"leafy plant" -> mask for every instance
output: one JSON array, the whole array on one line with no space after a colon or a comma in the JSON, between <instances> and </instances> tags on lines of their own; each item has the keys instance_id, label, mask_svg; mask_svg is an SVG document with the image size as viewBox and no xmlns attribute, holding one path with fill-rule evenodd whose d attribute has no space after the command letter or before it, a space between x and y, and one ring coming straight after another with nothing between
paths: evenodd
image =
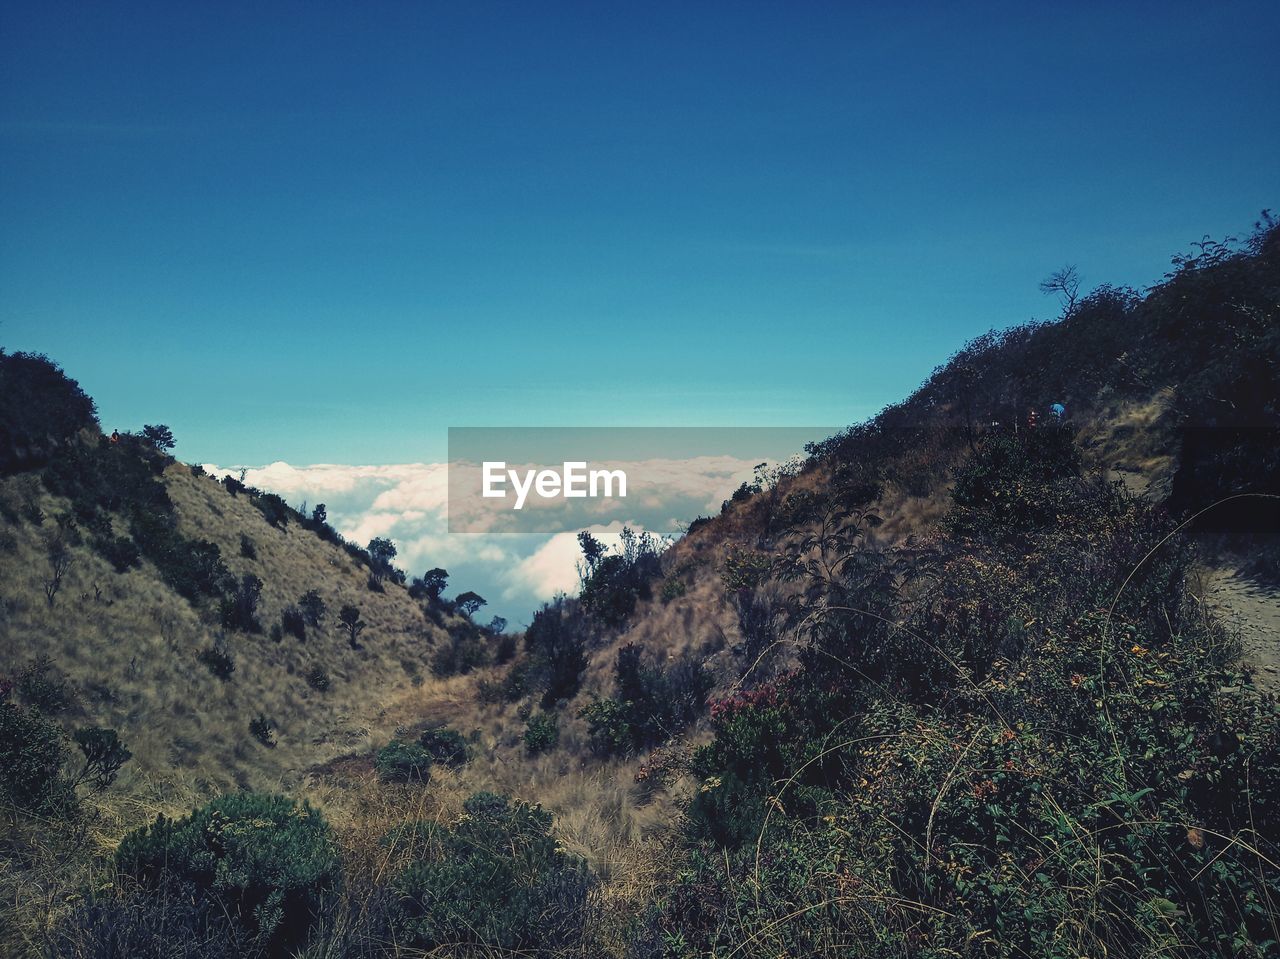
<instances>
[{"instance_id":1,"label":"leafy plant","mask_svg":"<svg viewBox=\"0 0 1280 959\"><path fill-rule=\"evenodd\" d=\"M527 722L523 738L526 751L531 755L535 755L549 751L555 748L559 741L560 735L558 721L555 714L542 712L532 715Z\"/></svg>"},{"instance_id":2,"label":"leafy plant","mask_svg":"<svg viewBox=\"0 0 1280 959\"><path fill-rule=\"evenodd\" d=\"M489 793L476 793L464 803L466 814L452 826L421 831L413 862L393 880L397 896L393 925L399 941L412 948L429 951L474 945L497 950L525 952L566 948L581 939L592 878L582 858L563 849L551 834L552 816L537 807Z\"/></svg>"},{"instance_id":3,"label":"leafy plant","mask_svg":"<svg viewBox=\"0 0 1280 959\"><path fill-rule=\"evenodd\" d=\"M471 760L470 748L461 733L447 726L428 730L420 736L419 745L431 756L433 761L453 767L461 767Z\"/></svg>"},{"instance_id":4,"label":"leafy plant","mask_svg":"<svg viewBox=\"0 0 1280 959\"><path fill-rule=\"evenodd\" d=\"M378 751L375 761L375 767L379 778L386 782L413 783L427 783L430 778L430 769L434 761L431 753L419 744L393 740Z\"/></svg>"},{"instance_id":5,"label":"leafy plant","mask_svg":"<svg viewBox=\"0 0 1280 959\"><path fill-rule=\"evenodd\" d=\"M151 825L126 835L114 855L118 873L150 889L174 892L216 905L210 915L223 915L275 955L287 955L305 943L312 928L342 886L342 870L329 825L317 810L284 797L248 792L222 796L177 821L161 816Z\"/></svg>"}]
</instances>

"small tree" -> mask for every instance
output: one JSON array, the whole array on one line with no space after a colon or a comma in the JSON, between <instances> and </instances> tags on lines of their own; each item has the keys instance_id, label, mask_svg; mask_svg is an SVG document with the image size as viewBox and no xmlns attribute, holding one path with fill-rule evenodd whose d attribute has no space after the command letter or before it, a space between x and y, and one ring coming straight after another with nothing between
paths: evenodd
<instances>
[{"instance_id":1,"label":"small tree","mask_svg":"<svg viewBox=\"0 0 1280 959\"><path fill-rule=\"evenodd\" d=\"M434 568L414 580L410 588L410 594L414 599L426 598L433 603L437 602L448 581L448 571L442 568Z\"/></svg>"},{"instance_id":2,"label":"small tree","mask_svg":"<svg viewBox=\"0 0 1280 959\"><path fill-rule=\"evenodd\" d=\"M49 541L48 550L48 559L50 566L50 577L44 581L44 590L49 606L53 607L55 600L63 579L72 564L72 556L66 542L60 534Z\"/></svg>"},{"instance_id":3,"label":"small tree","mask_svg":"<svg viewBox=\"0 0 1280 959\"><path fill-rule=\"evenodd\" d=\"M379 583L392 572L392 560L397 556L397 550L394 544L389 538L377 537L370 541L367 548L371 562L371 570L373 578Z\"/></svg>"},{"instance_id":4,"label":"small tree","mask_svg":"<svg viewBox=\"0 0 1280 959\"><path fill-rule=\"evenodd\" d=\"M85 763L73 782L74 786L85 782L98 791L104 790L114 782L120 769L133 755L120 741L116 730L102 727L83 727L75 731L73 738L84 756Z\"/></svg>"},{"instance_id":5,"label":"small tree","mask_svg":"<svg viewBox=\"0 0 1280 959\"><path fill-rule=\"evenodd\" d=\"M483 606L487 604L486 600L478 594L472 591L467 591L456 598L455 603L455 607L464 614L470 617Z\"/></svg>"},{"instance_id":6,"label":"small tree","mask_svg":"<svg viewBox=\"0 0 1280 959\"><path fill-rule=\"evenodd\" d=\"M1059 298L1064 316L1069 316L1074 312L1079 300L1080 277L1074 265L1068 265L1053 273L1039 284L1039 288L1045 295L1055 295Z\"/></svg>"},{"instance_id":7,"label":"small tree","mask_svg":"<svg viewBox=\"0 0 1280 959\"><path fill-rule=\"evenodd\" d=\"M298 606L307 624L315 628L320 628L327 613L327 606L317 590L313 589L303 594L299 600Z\"/></svg>"},{"instance_id":8,"label":"small tree","mask_svg":"<svg viewBox=\"0 0 1280 959\"><path fill-rule=\"evenodd\" d=\"M341 609L339 615L339 622L343 629L347 631L349 644L353 650L362 648L358 641L359 636L367 626L360 618L359 608L350 604L346 604Z\"/></svg>"},{"instance_id":9,"label":"small tree","mask_svg":"<svg viewBox=\"0 0 1280 959\"><path fill-rule=\"evenodd\" d=\"M222 625L228 628L257 633L261 631L261 625L256 615L263 584L262 580L253 574L245 574L231 593L222 600L220 609Z\"/></svg>"},{"instance_id":10,"label":"small tree","mask_svg":"<svg viewBox=\"0 0 1280 959\"><path fill-rule=\"evenodd\" d=\"M327 524L327 510L326 505L322 503L317 505L312 511L311 518L313 523L317 526L323 526Z\"/></svg>"},{"instance_id":11,"label":"small tree","mask_svg":"<svg viewBox=\"0 0 1280 959\"><path fill-rule=\"evenodd\" d=\"M168 453L175 447L175 438L170 428L165 425L145 425L141 433L142 439L155 450Z\"/></svg>"},{"instance_id":12,"label":"small tree","mask_svg":"<svg viewBox=\"0 0 1280 959\"><path fill-rule=\"evenodd\" d=\"M506 618L499 616L494 616L486 628L489 633L496 636L504 633L507 627L508 623Z\"/></svg>"}]
</instances>

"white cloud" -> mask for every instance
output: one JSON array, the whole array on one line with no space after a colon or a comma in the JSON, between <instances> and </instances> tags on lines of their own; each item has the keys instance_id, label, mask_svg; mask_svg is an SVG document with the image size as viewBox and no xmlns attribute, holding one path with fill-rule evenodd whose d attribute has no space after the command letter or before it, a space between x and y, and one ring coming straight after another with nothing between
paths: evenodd
<instances>
[{"instance_id":1,"label":"white cloud","mask_svg":"<svg viewBox=\"0 0 1280 959\"><path fill-rule=\"evenodd\" d=\"M620 504L628 511L627 525L665 535L679 533L694 516L718 511L721 502L750 474L755 463L729 457L701 457L685 460L663 459L603 464L644 478L644 494L621 501L587 501L588 508L568 517L547 517L552 524L541 532L500 532L506 518L493 510L495 501L482 501L477 497L453 503L455 526L462 521L477 533L450 533L447 518L449 499L447 464L425 463L372 466L329 464L299 466L278 462L245 471L247 484L278 493L294 506L325 504L329 521L345 538L364 546L373 537L390 537L398 548L397 564L414 576L439 565L450 571L450 593L473 589L489 598L500 597L494 611L516 622L527 622L536 606L560 592L577 591L578 529L589 527L606 545L616 545L623 522L616 511ZM206 470L215 476L239 472L207 463Z\"/></svg>"}]
</instances>

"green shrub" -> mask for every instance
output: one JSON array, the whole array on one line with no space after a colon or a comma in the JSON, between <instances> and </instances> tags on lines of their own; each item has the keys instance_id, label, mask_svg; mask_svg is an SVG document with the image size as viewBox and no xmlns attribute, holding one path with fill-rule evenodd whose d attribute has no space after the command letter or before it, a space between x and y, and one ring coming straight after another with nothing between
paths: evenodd
<instances>
[{"instance_id":1,"label":"green shrub","mask_svg":"<svg viewBox=\"0 0 1280 959\"><path fill-rule=\"evenodd\" d=\"M569 699L577 693L587 664L587 650L589 639L589 625L582 613L558 599L537 611L525 634L524 642L529 654L530 676L533 685L543 689L542 703L544 707L549 707L561 700Z\"/></svg>"},{"instance_id":2,"label":"green shrub","mask_svg":"<svg viewBox=\"0 0 1280 959\"><path fill-rule=\"evenodd\" d=\"M467 814L449 828L429 828L417 833L415 859L392 883L397 894L393 923L398 942L425 951L452 950L469 945L516 952L565 949L581 939L591 876L583 859L562 849L550 832L553 817L537 807L488 793L477 793L463 804Z\"/></svg>"},{"instance_id":3,"label":"green shrub","mask_svg":"<svg viewBox=\"0 0 1280 959\"><path fill-rule=\"evenodd\" d=\"M23 702L37 711L46 715L52 715L66 711L73 704L73 695L69 684L54 668L51 660L46 656L40 656L19 672L16 679L16 689Z\"/></svg>"},{"instance_id":4,"label":"green shrub","mask_svg":"<svg viewBox=\"0 0 1280 959\"><path fill-rule=\"evenodd\" d=\"M528 719L523 737L525 748L530 755L535 755L549 751L555 748L559 741L560 734L557 717L553 713L536 713Z\"/></svg>"},{"instance_id":5,"label":"green shrub","mask_svg":"<svg viewBox=\"0 0 1280 959\"><path fill-rule=\"evenodd\" d=\"M419 745L432 757L433 761L453 767L459 767L466 764L471 759L469 746L460 732L447 727L443 727L424 731L419 740Z\"/></svg>"},{"instance_id":6,"label":"green shrub","mask_svg":"<svg viewBox=\"0 0 1280 959\"><path fill-rule=\"evenodd\" d=\"M610 627L620 627L631 615L640 600L649 599L652 594L651 581L661 574L659 541L649 533L638 533L625 526L622 532L619 552L606 554L598 541L585 532L579 536L586 566L580 597L581 606L589 615Z\"/></svg>"},{"instance_id":7,"label":"green shrub","mask_svg":"<svg viewBox=\"0 0 1280 959\"><path fill-rule=\"evenodd\" d=\"M262 628L256 614L263 586L262 580L253 574L245 574L236 585L221 602L220 607L221 622L224 627L252 633L260 633Z\"/></svg>"},{"instance_id":8,"label":"green shrub","mask_svg":"<svg viewBox=\"0 0 1280 959\"><path fill-rule=\"evenodd\" d=\"M256 793L239 793L221 797L175 821L161 816L151 825L126 835L114 856L119 873L151 889L174 891L216 904L217 909L272 954L285 955L304 944L313 925L342 885L342 870L329 825L317 810L288 798Z\"/></svg>"},{"instance_id":9,"label":"green shrub","mask_svg":"<svg viewBox=\"0 0 1280 959\"><path fill-rule=\"evenodd\" d=\"M317 664L312 666L307 673L306 680L309 686L319 692L325 692L330 688L331 682L329 675L322 667Z\"/></svg>"},{"instance_id":10,"label":"green shrub","mask_svg":"<svg viewBox=\"0 0 1280 959\"><path fill-rule=\"evenodd\" d=\"M301 518L278 494L259 492L255 492L252 501L254 506L258 509L269 524L280 529L287 527L290 518Z\"/></svg>"},{"instance_id":11,"label":"green shrub","mask_svg":"<svg viewBox=\"0 0 1280 959\"><path fill-rule=\"evenodd\" d=\"M224 682L229 680L234 673L235 665L233 657L227 652L214 646L201 651L198 658L210 671L213 675Z\"/></svg>"},{"instance_id":12,"label":"green shrub","mask_svg":"<svg viewBox=\"0 0 1280 959\"><path fill-rule=\"evenodd\" d=\"M480 629L473 624L466 622L451 627L448 640L436 650L432 657L431 666L433 673L441 677L469 673L490 663L491 655L488 639Z\"/></svg>"},{"instance_id":13,"label":"green shrub","mask_svg":"<svg viewBox=\"0 0 1280 959\"><path fill-rule=\"evenodd\" d=\"M124 573L130 569L141 565L141 553L136 543L130 537L104 536L93 538L92 544L96 551L108 561L117 573Z\"/></svg>"},{"instance_id":14,"label":"green shrub","mask_svg":"<svg viewBox=\"0 0 1280 959\"><path fill-rule=\"evenodd\" d=\"M433 763L433 755L419 744L393 740L378 751L375 761L375 768L380 779L385 782L412 783L424 784L430 780L430 769Z\"/></svg>"},{"instance_id":15,"label":"green shrub","mask_svg":"<svg viewBox=\"0 0 1280 959\"><path fill-rule=\"evenodd\" d=\"M258 556L256 546L253 540L247 534L241 533L240 540L239 550L241 557L252 560L256 560Z\"/></svg>"},{"instance_id":16,"label":"green shrub","mask_svg":"<svg viewBox=\"0 0 1280 959\"><path fill-rule=\"evenodd\" d=\"M318 590L312 589L303 594L299 599L298 606L302 613L306 624L314 628L321 628L327 611L326 605Z\"/></svg>"},{"instance_id":17,"label":"green shrub","mask_svg":"<svg viewBox=\"0 0 1280 959\"><path fill-rule=\"evenodd\" d=\"M601 755L627 756L635 749L635 743L630 710L627 704L610 699L597 699L581 708L579 716L587 721L592 748Z\"/></svg>"},{"instance_id":18,"label":"green shrub","mask_svg":"<svg viewBox=\"0 0 1280 959\"><path fill-rule=\"evenodd\" d=\"M59 726L37 712L0 699L0 797L5 804L27 812L53 816L67 815L75 809L75 797L71 784L62 777L61 771L67 758L66 740Z\"/></svg>"},{"instance_id":19,"label":"green shrub","mask_svg":"<svg viewBox=\"0 0 1280 959\"><path fill-rule=\"evenodd\" d=\"M132 756L131 752L122 744L115 729L99 727L83 727L76 730L73 737L83 756L84 764L74 780L74 784L87 783L93 788L100 791L106 789L115 781L120 769Z\"/></svg>"},{"instance_id":20,"label":"green shrub","mask_svg":"<svg viewBox=\"0 0 1280 959\"><path fill-rule=\"evenodd\" d=\"M615 698L597 700L582 708L579 715L587 720L593 749L603 755L629 755L653 747L679 732L704 712L706 697L712 686L712 678L693 655L686 654L665 665L647 665L639 645L629 644L620 649L615 668Z\"/></svg>"},{"instance_id":21,"label":"green shrub","mask_svg":"<svg viewBox=\"0 0 1280 959\"><path fill-rule=\"evenodd\" d=\"M298 607L290 605L282 611L280 624L283 632L293 636L300 642L306 642L306 628L305 617Z\"/></svg>"},{"instance_id":22,"label":"green shrub","mask_svg":"<svg viewBox=\"0 0 1280 959\"><path fill-rule=\"evenodd\" d=\"M274 732L277 724L262 713L249 722L249 730L256 740L268 748L275 748L277 744Z\"/></svg>"}]
</instances>

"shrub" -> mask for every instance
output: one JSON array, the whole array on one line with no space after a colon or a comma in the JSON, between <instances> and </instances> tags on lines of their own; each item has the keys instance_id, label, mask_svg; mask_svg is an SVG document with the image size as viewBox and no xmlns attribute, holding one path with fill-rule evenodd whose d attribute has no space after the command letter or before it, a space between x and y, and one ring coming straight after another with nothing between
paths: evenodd
<instances>
[{"instance_id":1,"label":"shrub","mask_svg":"<svg viewBox=\"0 0 1280 959\"><path fill-rule=\"evenodd\" d=\"M531 755L537 755L554 749L558 743L560 734L557 717L550 713L539 713L530 717L527 723L523 738L526 751Z\"/></svg>"},{"instance_id":2,"label":"shrub","mask_svg":"<svg viewBox=\"0 0 1280 959\"><path fill-rule=\"evenodd\" d=\"M132 756L131 752L122 744L115 729L96 727L83 727L75 731L73 738L79 748L84 759L84 765L74 781L75 785L87 783L96 790L104 790L114 782L120 769Z\"/></svg>"},{"instance_id":3,"label":"shrub","mask_svg":"<svg viewBox=\"0 0 1280 959\"><path fill-rule=\"evenodd\" d=\"M313 589L303 594L299 599L298 606L302 613L306 624L314 628L321 628L327 612L327 606L317 590Z\"/></svg>"},{"instance_id":4,"label":"shrub","mask_svg":"<svg viewBox=\"0 0 1280 959\"><path fill-rule=\"evenodd\" d=\"M448 640L436 650L432 657L432 671L438 676L445 677L457 674L465 674L489 664L491 655L490 644L479 628L467 621L451 628Z\"/></svg>"},{"instance_id":5,"label":"shrub","mask_svg":"<svg viewBox=\"0 0 1280 959\"><path fill-rule=\"evenodd\" d=\"M425 951L452 950L469 945L513 952L565 949L580 940L592 878L583 859L564 850L551 834L552 817L540 808L489 793L476 793L464 803L466 815L450 827L421 830L422 842L414 860L393 882L398 897L392 924L401 943Z\"/></svg>"},{"instance_id":6,"label":"shrub","mask_svg":"<svg viewBox=\"0 0 1280 959\"><path fill-rule=\"evenodd\" d=\"M60 367L43 355L21 352L9 354L0 350L0 473L39 464L57 445L71 439L80 429L96 425L96 411L93 401L85 394L76 381L66 376Z\"/></svg>"},{"instance_id":7,"label":"shrub","mask_svg":"<svg viewBox=\"0 0 1280 959\"><path fill-rule=\"evenodd\" d=\"M109 562L117 573L127 572L131 568L141 566L141 553L136 543L131 539L127 537L106 536L93 538L92 544L96 551Z\"/></svg>"},{"instance_id":8,"label":"shrub","mask_svg":"<svg viewBox=\"0 0 1280 959\"><path fill-rule=\"evenodd\" d=\"M504 633L498 637L494 652L494 664L503 665L510 662L515 657L517 650L516 636Z\"/></svg>"},{"instance_id":9,"label":"shrub","mask_svg":"<svg viewBox=\"0 0 1280 959\"><path fill-rule=\"evenodd\" d=\"M283 632L293 636L301 642L306 642L306 628L305 617L298 607L290 605L283 610L281 616L281 626Z\"/></svg>"},{"instance_id":10,"label":"shrub","mask_svg":"<svg viewBox=\"0 0 1280 959\"><path fill-rule=\"evenodd\" d=\"M253 495L253 505L259 510L270 525L282 529L286 527L291 516L297 516L296 512L289 507L285 500L276 494L270 493L258 492Z\"/></svg>"},{"instance_id":11,"label":"shrub","mask_svg":"<svg viewBox=\"0 0 1280 959\"><path fill-rule=\"evenodd\" d=\"M256 740L268 748L274 748L277 744L274 734L276 723L261 713L249 722L249 730Z\"/></svg>"},{"instance_id":12,"label":"shrub","mask_svg":"<svg viewBox=\"0 0 1280 959\"><path fill-rule=\"evenodd\" d=\"M141 434L142 440L157 451L167 453L173 449L176 444L172 431L167 425L144 425Z\"/></svg>"},{"instance_id":13,"label":"shrub","mask_svg":"<svg viewBox=\"0 0 1280 959\"><path fill-rule=\"evenodd\" d=\"M46 715L51 715L63 712L73 704L73 696L69 684L54 668L51 660L46 656L39 656L17 674L15 686L18 693L23 702L37 711Z\"/></svg>"},{"instance_id":14,"label":"shrub","mask_svg":"<svg viewBox=\"0 0 1280 959\"><path fill-rule=\"evenodd\" d=\"M406 743L399 740L393 740L378 751L375 761L375 768L380 779L385 782L414 783L424 784L430 780L430 768L433 762L433 757L425 748L415 743Z\"/></svg>"},{"instance_id":15,"label":"shrub","mask_svg":"<svg viewBox=\"0 0 1280 959\"><path fill-rule=\"evenodd\" d=\"M625 756L630 754L634 748L634 734L628 705L611 699L596 699L580 709L579 716L587 721L592 748L599 754Z\"/></svg>"},{"instance_id":16,"label":"shrub","mask_svg":"<svg viewBox=\"0 0 1280 959\"><path fill-rule=\"evenodd\" d=\"M353 605L347 604L341 607L339 615L339 624L346 631L350 648L357 650L362 648L358 640L359 636L366 629L366 624L361 620L359 608Z\"/></svg>"},{"instance_id":17,"label":"shrub","mask_svg":"<svg viewBox=\"0 0 1280 959\"><path fill-rule=\"evenodd\" d=\"M570 698L578 692L587 663L588 626L584 618L576 609L568 608L563 601L555 601L536 612L525 634L525 644L530 654L530 667L534 682L544 690L542 700L545 708L559 701Z\"/></svg>"},{"instance_id":18,"label":"shrub","mask_svg":"<svg viewBox=\"0 0 1280 959\"><path fill-rule=\"evenodd\" d=\"M258 555L255 543L248 535L242 533L240 536L240 543L239 550L242 557L252 560L256 560Z\"/></svg>"},{"instance_id":19,"label":"shrub","mask_svg":"<svg viewBox=\"0 0 1280 959\"><path fill-rule=\"evenodd\" d=\"M151 825L126 835L115 853L118 872L150 889L179 893L217 905L211 914L221 912L271 952L282 956L304 944L312 927L342 883L341 865L330 828L318 810L284 797L248 792L223 796L175 821L161 816Z\"/></svg>"},{"instance_id":20,"label":"shrub","mask_svg":"<svg viewBox=\"0 0 1280 959\"><path fill-rule=\"evenodd\" d=\"M615 699L598 700L584 707L579 714L587 720L594 750L606 755L627 755L652 747L676 734L703 712L707 695L712 686L712 678L692 655L686 654L666 666L645 664L641 647L629 643L619 651L615 667Z\"/></svg>"},{"instance_id":21,"label":"shrub","mask_svg":"<svg viewBox=\"0 0 1280 959\"><path fill-rule=\"evenodd\" d=\"M257 609L263 586L263 581L253 574L245 574L235 588L223 600L220 606L221 622L224 627L252 633L261 633L261 625L257 618Z\"/></svg>"},{"instance_id":22,"label":"shrub","mask_svg":"<svg viewBox=\"0 0 1280 959\"><path fill-rule=\"evenodd\" d=\"M330 678L326 671L318 665L313 665L307 673L306 680L309 686L319 692L326 692L330 687L331 683Z\"/></svg>"},{"instance_id":23,"label":"shrub","mask_svg":"<svg viewBox=\"0 0 1280 959\"><path fill-rule=\"evenodd\" d=\"M75 797L71 784L62 778L61 770L67 757L65 737L57 724L43 717L37 712L0 699L0 796L6 804L27 812L56 816L69 814L75 808Z\"/></svg>"},{"instance_id":24,"label":"shrub","mask_svg":"<svg viewBox=\"0 0 1280 959\"><path fill-rule=\"evenodd\" d=\"M210 671L213 675L224 682L229 680L234 672L235 666L233 657L227 652L213 645L200 652L198 658Z\"/></svg>"},{"instance_id":25,"label":"shrub","mask_svg":"<svg viewBox=\"0 0 1280 959\"><path fill-rule=\"evenodd\" d=\"M630 617L638 601L651 598L651 581L661 574L659 542L649 533L639 534L625 526L621 534L620 553L604 554L601 544L588 534L580 534L585 561L580 601L583 609L607 626L618 627Z\"/></svg>"},{"instance_id":26,"label":"shrub","mask_svg":"<svg viewBox=\"0 0 1280 959\"><path fill-rule=\"evenodd\" d=\"M460 732L447 727L442 727L424 732L419 739L419 744L432 757L433 761L453 767L459 767L466 764L471 759L469 746Z\"/></svg>"}]
</instances>

